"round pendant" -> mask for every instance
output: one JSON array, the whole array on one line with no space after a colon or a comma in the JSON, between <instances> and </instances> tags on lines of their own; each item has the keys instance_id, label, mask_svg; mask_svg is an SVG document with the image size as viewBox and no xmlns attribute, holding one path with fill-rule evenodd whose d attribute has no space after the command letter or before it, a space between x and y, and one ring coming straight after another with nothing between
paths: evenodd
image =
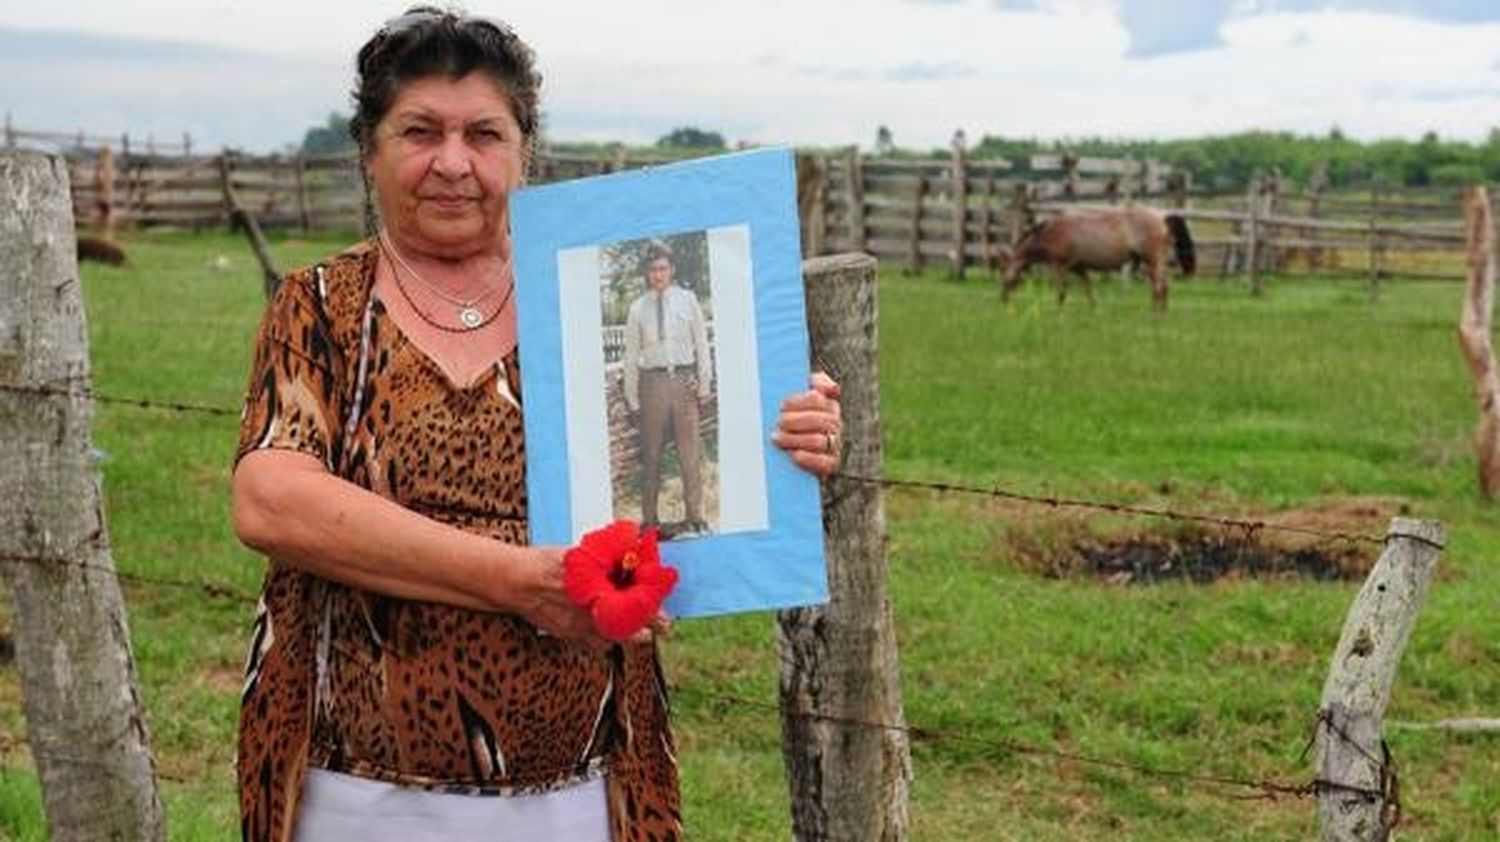
<instances>
[{"instance_id":1,"label":"round pendant","mask_svg":"<svg viewBox=\"0 0 1500 842\"><path fill-rule=\"evenodd\" d=\"M459 314L459 318L465 327L472 329L479 327L483 322L483 314L475 307L469 306L460 310Z\"/></svg>"}]
</instances>

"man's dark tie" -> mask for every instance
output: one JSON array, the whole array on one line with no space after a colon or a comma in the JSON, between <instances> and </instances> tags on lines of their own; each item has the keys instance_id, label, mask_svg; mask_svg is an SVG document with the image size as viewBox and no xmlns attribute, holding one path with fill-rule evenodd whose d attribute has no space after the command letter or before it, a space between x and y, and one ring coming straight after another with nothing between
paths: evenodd
<instances>
[{"instance_id":1,"label":"man's dark tie","mask_svg":"<svg viewBox=\"0 0 1500 842\"><path fill-rule=\"evenodd\" d=\"M665 339L664 318L663 292L658 292L655 303L656 311L656 319L658 331L657 340L662 343Z\"/></svg>"}]
</instances>

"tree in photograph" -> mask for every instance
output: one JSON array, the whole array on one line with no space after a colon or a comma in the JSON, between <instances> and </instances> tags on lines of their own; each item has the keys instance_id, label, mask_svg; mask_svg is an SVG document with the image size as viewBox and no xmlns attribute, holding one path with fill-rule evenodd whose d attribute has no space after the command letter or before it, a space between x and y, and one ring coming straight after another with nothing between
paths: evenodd
<instances>
[{"instance_id":1,"label":"tree in photograph","mask_svg":"<svg viewBox=\"0 0 1500 842\"><path fill-rule=\"evenodd\" d=\"M724 149L726 145L722 134L693 127L679 127L657 140L657 146L667 148L708 149Z\"/></svg>"}]
</instances>

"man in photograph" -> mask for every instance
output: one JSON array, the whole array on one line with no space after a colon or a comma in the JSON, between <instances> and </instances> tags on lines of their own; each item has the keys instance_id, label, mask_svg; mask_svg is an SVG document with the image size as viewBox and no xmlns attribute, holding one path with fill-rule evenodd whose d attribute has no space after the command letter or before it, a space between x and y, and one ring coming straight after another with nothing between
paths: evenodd
<instances>
[{"instance_id":1,"label":"man in photograph","mask_svg":"<svg viewBox=\"0 0 1500 842\"><path fill-rule=\"evenodd\" d=\"M623 365L625 402L640 428L642 465L641 492L643 525L658 525L658 504L664 447L668 428L672 430L682 474L685 520L675 535L703 534L709 531L704 512L698 433L700 401L708 399L712 383L712 367L704 315L695 294L675 284L675 266L670 248L665 243L652 243L645 255L646 291L631 304L626 320Z\"/></svg>"}]
</instances>

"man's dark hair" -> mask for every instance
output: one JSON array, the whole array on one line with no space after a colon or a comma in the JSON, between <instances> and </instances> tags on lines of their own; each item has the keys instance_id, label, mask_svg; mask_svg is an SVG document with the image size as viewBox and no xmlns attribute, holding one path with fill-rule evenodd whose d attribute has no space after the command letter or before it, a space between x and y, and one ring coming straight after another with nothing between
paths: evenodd
<instances>
[{"instance_id":1,"label":"man's dark hair","mask_svg":"<svg viewBox=\"0 0 1500 842\"><path fill-rule=\"evenodd\" d=\"M659 240L653 240L647 247L644 255L643 266L649 269L649 265L659 259L664 259L671 263L675 263L674 255L672 249L666 242Z\"/></svg>"}]
</instances>

